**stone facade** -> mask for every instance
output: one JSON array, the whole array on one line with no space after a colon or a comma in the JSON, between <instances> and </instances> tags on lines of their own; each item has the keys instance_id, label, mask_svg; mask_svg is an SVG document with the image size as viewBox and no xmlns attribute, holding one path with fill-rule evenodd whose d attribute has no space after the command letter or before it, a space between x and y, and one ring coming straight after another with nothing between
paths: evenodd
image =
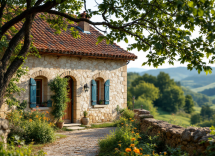
<instances>
[{"instance_id":1,"label":"stone facade","mask_svg":"<svg viewBox=\"0 0 215 156\"><path fill-rule=\"evenodd\" d=\"M92 58L83 58L51 55L42 55L40 59L33 56L29 56L24 65L29 67L28 75L23 76L20 81L20 86L26 90L22 95L18 97L20 101L26 100L29 101L29 82L30 78L43 79L43 95L42 97L43 101L49 100L51 95L54 94L50 90L48 83L54 79L58 75L61 77L69 76L73 78L74 84L73 96L74 102L74 112L73 118L76 123L80 122L83 115L83 111L87 110L90 118L90 123L94 123L114 120L116 116L116 110L115 110L118 104L120 108L125 108L127 105L127 66L126 61L122 60L108 60ZM110 80L110 88L109 92L110 104L108 105L96 105L95 107L91 105L91 89L86 93L83 88L86 83L91 87L91 80L98 78L105 80L103 81ZM39 109L42 111L51 111L51 107L41 107L37 109ZM30 109L28 104L28 109Z\"/></svg>"},{"instance_id":2,"label":"stone facade","mask_svg":"<svg viewBox=\"0 0 215 156\"><path fill-rule=\"evenodd\" d=\"M140 110L137 109L133 111L137 113L135 113L135 117L140 123L140 131L146 133L151 136L154 136L159 134L159 139L167 145L174 148L177 147L181 147L181 150L184 151L188 152L190 156L197 155L207 155L204 153L209 143L208 138L214 138L214 136L210 135L210 131L209 127L200 128L194 127L190 127L186 128L179 126L170 124L167 122L159 120L154 119L152 115L150 115L150 112L146 110ZM211 141L214 143L214 140Z\"/></svg>"},{"instance_id":3,"label":"stone facade","mask_svg":"<svg viewBox=\"0 0 215 156\"><path fill-rule=\"evenodd\" d=\"M7 141L7 137L9 132L10 132L9 128L9 124L8 120L0 118L0 142L6 143L5 144L6 146Z\"/></svg>"}]
</instances>

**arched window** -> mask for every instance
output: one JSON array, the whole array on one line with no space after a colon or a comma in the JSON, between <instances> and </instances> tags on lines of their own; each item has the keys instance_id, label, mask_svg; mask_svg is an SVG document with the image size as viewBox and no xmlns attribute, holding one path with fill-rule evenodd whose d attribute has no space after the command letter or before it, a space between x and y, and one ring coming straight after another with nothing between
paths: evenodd
<instances>
[{"instance_id":1,"label":"arched window","mask_svg":"<svg viewBox=\"0 0 215 156\"><path fill-rule=\"evenodd\" d=\"M94 80L92 80L91 87L92 85L91 92L91 99L92 105L96 105L101 104L99 105L109 104L109 89L110 81L108 80L105 82L103 78L99 77Z\"/></svg>"}]
</instances>

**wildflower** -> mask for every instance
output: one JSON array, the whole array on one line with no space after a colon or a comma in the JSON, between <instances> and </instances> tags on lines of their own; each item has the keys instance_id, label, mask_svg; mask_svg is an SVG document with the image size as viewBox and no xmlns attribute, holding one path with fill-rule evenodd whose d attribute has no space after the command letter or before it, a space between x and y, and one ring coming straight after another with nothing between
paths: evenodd
<instances>
[{"instance_id":1,"label":"wildflower","mask_svg":"<svg viewBox=\"0 0 215 156\"><path fill-rule=\"evenodd\" d=\"M133 118L128 118L131 120Z\"/></svg>"},{"instance_id":2,"label":"wildflower","mask_svg":"<svg viewBox=\"0 0 215 156\"><path fill-rule=\"evenodd\" d=\"M133 133L134 133L134 131L130 132Z\"/></svg>"},{"instance_id":3,"label":"wildflower","mask_svg":"<svg viewBox=\"0 0 215 156\"><path fill-rule=\"evenodd\" d=\"M50 112L46 111L47 114L50 114L48 113Z\"/></svg>"},{"instance_id":4,"label":"wildflower","mask_svg":"<svg viewBox=\"0 0 215 156\"><path fill-rule=\"evenodd\" d=\"M134 144L129 145L132 147L133 147L136 145Z\"/></svg>"},{"instance_id":5,"label":"wildflower","mask_svg":"<svg viewBox=\"0 0 215 156\"><path fill-rule=\"evenodd\" d=\"M115 150L120 150L117 148L115 148Z\"/></svg>"},{"instance_id":6,"label":"wildflower","mask_svg":"<svg viewBox=\"0 0 215 156\"><path fill-rule=\"evenodd\" d=\"M139 133L136 133L136 135L139 135Z\"/></svg>"},{"instance_id":7,"label":"wildflower","mask_svg":"<svg viewBox=\"0 0 215 156\"><path fill-rule=\"evenodd\" d=\"M133 122L135 120L130 120Z\"/></svg>"},{"instance_id":8,"label":"wildflower","mask_svg":"<svg viewBox=\"0 0 215 156\"><path fill-rule=\"evenodd\" d=\"M136 149L133 150L135 153L140 154L140 150L136 148Z\"/></svg>"},{"instance_id":9,"label":"wildflower","mask_svg":"<svg viewBox=\"0 0 215 156\"><path fill-rule=\"evenodd\" d=\"M38 115L36 115L36 118L38 118Z\"/></svg>"},{"instance_id":10,"label":"wildflower","mask_svg":"<svg viewBox=\"0 0 215 156\"><path fill-rule=\"evenodd\" d=\"M125 123L120 123L123 124Z\"/></svg>"},{"instance_id":11,"label":"wildflower","mask_svg":"<svg viewBox=\"0 0 215 156\"><path fill-rule=\"evenodd\" d=\"M142 137L137 137L140 138Z\"/></svg>"},{"instance_id":12,"label":"wildflower","mask_svg":"<svg viewBox=\"0 0 215 156\"><path fill-rule=\"evenodd\" d=\"M32 119L29 119L29 122L32 122Z\"/></svg>"},{"instance_id":13,"label":"wildflower","mask_svg":"<svg viewBox=\"0 0 215 156\"><path fill-rule=\"evenodd\" d=\"M22 145L18 145L19 149L21 146Z\"/></svg>"},{"instance_id":14,"label":"wildflower","mask_svg":"<svg viewBox=\"0 0 215 156\"><path fill-rule=\"evenodd\" d=\"M21 116L18 117L21 118Z\"/></svg>"},{"instance_id":15,"label":"wildflower","mask_svg":"<svg viewBox=\"0 0 215 156\"><path fill-rule=\"evenodd\" d=\"M152 154L154 155L154 150Z\"/></svg>"},{"instance_id":16,"label":"wildflower","mask_svg":"<svg viewBox=\"0 0 215 156\"><path fill-rule=\"evenodd\" d=\"M131 138L131 141L135 141L136 139L135 138Z\"/></svg>"},{"instance_id":17,"label":"wildflower","mask_svg":"<svg viewBox=\"0 0 215 156\"><path fill-rule=\"evenodd\" d=\"M46 120L46 117L43 117L44 120Z\"/></svg>"},{"instance_id":18,"label":"wildflower","mask_svg":"<svg viewBox=\"0 0 215 156\"><path fill-rule=\"evenodd\" d=\"M126 148L125 151L127 152L131 152L131 148Z\"/></svg>"},{"instance_id":19,"label":"wildflower","mask_svg":"<svg viewBox=\"0 0 215 156\"><path fill-rule=\"evenodd\" d=\"M39 108L39 106L36 106L36 108Z\"/></svg>"},{"instance_id":20,"label":"wildflower","mask_svg":"<svg viewBox=\"0 0 215 156\"><path fill-rule=\"evenodd\" d=\"M33 111L36 111L36 109L33 109Z\"/></svg>"},{"instance_id":21,"label":"wildflower","mask_svg":"<svg viewBox=\"0 0 215 156\"><path fill-rule=\"evenodd\" d=\"M125 125L128 126L128 124Z\"/></svg>"},{"instance_id":22,"label":"wildflower","mask_svg":"<svg viewBox=\"0 0 215 156\"><path fill-rule=\"evenodd\" d=\"M164 152L164 155L168 154L166 153L168 152Z\"/></svg>"},{"instance_id":23,"label":"wildflower","mask_svg":"<svg viewBox=\"0 0 215 156\"><path fill-rule=\"evenodd\" d=\"M121 144L117 144L120 146L121 148Z\"/></svg>"},{"instance_id":24,"label":"wildflower","mask_svg":"<svg viewBox=\"0 0 215 156\"><path fill-rule=\"evenodd\" d=\"M140 150L143 150L141 147Z\"/></svg>"},{"instance_id":25,"label":"wildflower","mask_svg":"<svg viewBox=\"0 0 215 156\"><path fill-rule=\"evenodd\" d=\"M133 129L138 129L136 127Z\"/></svg>"}]
</instances>

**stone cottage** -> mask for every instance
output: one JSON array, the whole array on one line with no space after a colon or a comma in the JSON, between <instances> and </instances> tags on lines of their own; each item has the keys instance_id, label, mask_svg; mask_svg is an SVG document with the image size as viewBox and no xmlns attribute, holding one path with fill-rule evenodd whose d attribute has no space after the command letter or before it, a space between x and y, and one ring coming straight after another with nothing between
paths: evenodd
<instances>
[{"instance_id":1,"label":"stone cottage","mask_svg":"<svg viewBox=\"0 0 215 156\"><path fill-rule=\"evenodd\" d=\"M69 78L69 83L68 88L71 101L69 102L66 110L66 114L63 118L66 123L79 123L83 115L83 111L87 110L90 119L90 123L104 122L113 120L116 116L116 109L117 105L121 108L125 108L127 105L127 61L134 60L138 57L133 54L128 52L115 44L107 44L103 41L96 45L97 37L103 35L85 22L81 22L78 24L69 25L67 31L62 31L61 35L54 34L54 30L45 21L38 17L37 17L34 22L32 29L33 43L38 50L42 58L38 58L33 56L29 56L24 65L29 67L28 75L22 77L19 85L27 90L18 97L20 101L27 100L29 104L27 109L39 109L42 111L51 111L53 105L50 97L52 93L51 92L48 84L58 75L63 78L65 77ZM78 30L81 37L80 39L73 38L69 30L70 27L74 27ZM84 88L85 85L89 86L89 90L87 92Z\"/></svg>"}]
</instances>

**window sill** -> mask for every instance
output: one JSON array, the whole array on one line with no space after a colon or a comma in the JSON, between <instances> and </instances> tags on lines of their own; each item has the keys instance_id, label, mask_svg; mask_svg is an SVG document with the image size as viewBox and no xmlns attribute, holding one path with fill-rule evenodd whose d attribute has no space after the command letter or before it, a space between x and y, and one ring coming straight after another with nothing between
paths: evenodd
<instances>
[{"instance_id":1,"label":"window sill","mask_svg":"<svg viewBox=\"0 0 215 156\"><path fill-rule=\"evenodd\" d=\"M33 108L31 109L42 110L49 110L50 107L35 107L37 108Z\"/></svg>"},{"instance_id":2,"label":"window sill","mask_svg":"<svg viewBox=\"0 0 215 156\"><path fill-rule=\"evenodd\" d=\"M108 105L102 105L96 104L98 105L94 105L93 108L103 108Z\"/></svg>"}]
</instances>

